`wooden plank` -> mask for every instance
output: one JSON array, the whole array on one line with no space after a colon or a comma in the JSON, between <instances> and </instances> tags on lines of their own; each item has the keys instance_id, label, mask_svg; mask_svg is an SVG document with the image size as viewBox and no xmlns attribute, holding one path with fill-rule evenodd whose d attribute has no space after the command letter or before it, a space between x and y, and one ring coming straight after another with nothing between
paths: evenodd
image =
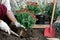
<instances>
[{"instance_id":1,"label":"wooden plank","mask_svg":"<svg viewBox=\"0 0 60 40\"><path fill-rule=\"evenodd\" d=\"M31 28L45 28L50 26L48 25L43 25L39 24L41 25L35 25Z\"/></svg>"},{"instance_id":2,"label":"wooden plank","mask_svg":"<svg viewBox=\"0 0 60 40\"><path fill-rule=\"evenodd\" d=\"M60 40L59 38L46 38L49 40Z\"/></svg>"}]
</instances>

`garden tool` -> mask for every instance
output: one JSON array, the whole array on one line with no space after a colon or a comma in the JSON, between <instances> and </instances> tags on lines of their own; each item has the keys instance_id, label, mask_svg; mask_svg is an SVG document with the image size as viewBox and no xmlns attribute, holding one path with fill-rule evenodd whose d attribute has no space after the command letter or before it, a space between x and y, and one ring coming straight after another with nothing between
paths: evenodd
<instances>
[{"instance_id":1,"label":"garden tool","mask_svg":"<svg viewBox=\"0 0 60 40\"><path fill-rule=\"evenodd\" d=\"M19 35L13 31L11 29L10 31L11 33L18 37L20 37L20 35Z\"/></svg>"},{"instance_id":2,"label":"garden tool","mask_svg":"<svg viewBox=\"0 0 60 40\"><path fill-rule=\"evenodd\" d=\"M52 15L50 26L50 27L45 28L44 32L44 36L49 37L54 37L55 35L55 30L52 26L54 15L55 8L56 4L56 0L54 0L54 4L53 8Z\"/></svg>"}]
</instances>

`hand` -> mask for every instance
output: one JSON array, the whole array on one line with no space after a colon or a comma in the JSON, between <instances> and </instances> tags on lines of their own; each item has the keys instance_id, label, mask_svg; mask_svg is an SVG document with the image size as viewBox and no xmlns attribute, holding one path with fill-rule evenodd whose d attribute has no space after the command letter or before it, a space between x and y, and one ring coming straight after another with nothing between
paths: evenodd
<instances>
[{"instance_id":1,"label":"hand","mask_svg":"<svg viewBox=\"0 0 60 40\"><path fill-rule=\"evenodd\" d=\"M0 29L6 32L8 32L9 35L10 33L10 28L9 27L4 21L0 20Z\"/></svg>"},{"instance_id":2,"label":"hand","mask_svg":"<svg viewBox=\"0 0 60 40\"><path fill-rule=\"evenodd\" d=\"M16 27L21 27L25 29L25 27L18 22L16 21L15 23Z\"/></svg>"}]
</instances>

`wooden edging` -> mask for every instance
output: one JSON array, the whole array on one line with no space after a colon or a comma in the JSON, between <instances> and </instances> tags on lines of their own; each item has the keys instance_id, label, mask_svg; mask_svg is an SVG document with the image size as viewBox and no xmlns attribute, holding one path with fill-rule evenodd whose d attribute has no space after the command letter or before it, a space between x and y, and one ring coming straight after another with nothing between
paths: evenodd
<instances>
[{"instance_id":1,"label":"wooden edging","mask_svg":"<svg viewBox=\"0 0 60 40\"><path fill-rule=\"evenodd\" d=\"M49 27L49 25L45 25L39 24L41 25L35 25L31 28L44 28Z\"/></svg>"},{"instance_id":2,"label":"wooden edging","mask_svg":"<svg viewBox=\"0 0 60 40\"><path fill-rule=\"evenodd\" d=\"M49 40L60 40L59 38L46 38Z\"/></svg>"}]
</instances>

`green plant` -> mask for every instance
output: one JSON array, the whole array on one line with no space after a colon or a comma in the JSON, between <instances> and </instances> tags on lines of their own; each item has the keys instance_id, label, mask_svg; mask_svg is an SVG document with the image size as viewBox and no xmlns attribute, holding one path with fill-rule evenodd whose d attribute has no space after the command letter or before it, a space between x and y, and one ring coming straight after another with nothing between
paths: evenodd
<instances>
[{"instance_id":1,"label":"green plant","mask_svg":"<svg viewBox=\"0 0 60 40\"><path fill-rule=\"evenodd\" d=\"M19 23L20 22L23 26L24 24L25 28L32 28L33 24L34 26L35 20L30 14L31 13L23 12L18 12L16 15L16 17Z\"/></svg>"},{"instance_id":2,"label":"green plant","mask_svg":"<svg viewBox=\"0 0 60 40\"><path fill-rule=\"evenodd\" d=\"M30 10L35 14L40 12L41 10L39 6L36 6L27 4L28 11L29 10Z\"/></svg>"},{"instance_id":3,"label":"green plant","mask_svg":"<svg viewBox=\"0 0 60 40\"><path fill-rule=\"evenodd\" d=\"M53 3L49 3L48 5L47 3L45 10L47 14L51 17L53 8ZM54 17L55 19L60 15L60 11L58 7L56 6L58 5L56 5Z\"/></svg>"},{"instance_id":4,"label":"green plant","mask_svg":"<svg viewBox=\"0 0 60 40\"><path fill-rule=\"evenodd\" d=\"M45 4L42 2L43 3L39 2L41 3L37 6L36 6L32 4L33 5L27 4L28 11L29 10L33 11L31 12L34 13L36 15L44 15L46 11L45 12L46 5L47 4Z\"/></svg>"},{"instance_id":5,"label":"green plant","mask_svg":"<svg viewBox=\"0 0 60 40\"><path fill-rule=\"evenodd\" d=\"M39 13L36 14L39 15L45 15L46 11L45 10L46 6L47 5L43 4L39 6L40 8L39 7L40 11Z\"/></svg>"}]
</instances>

